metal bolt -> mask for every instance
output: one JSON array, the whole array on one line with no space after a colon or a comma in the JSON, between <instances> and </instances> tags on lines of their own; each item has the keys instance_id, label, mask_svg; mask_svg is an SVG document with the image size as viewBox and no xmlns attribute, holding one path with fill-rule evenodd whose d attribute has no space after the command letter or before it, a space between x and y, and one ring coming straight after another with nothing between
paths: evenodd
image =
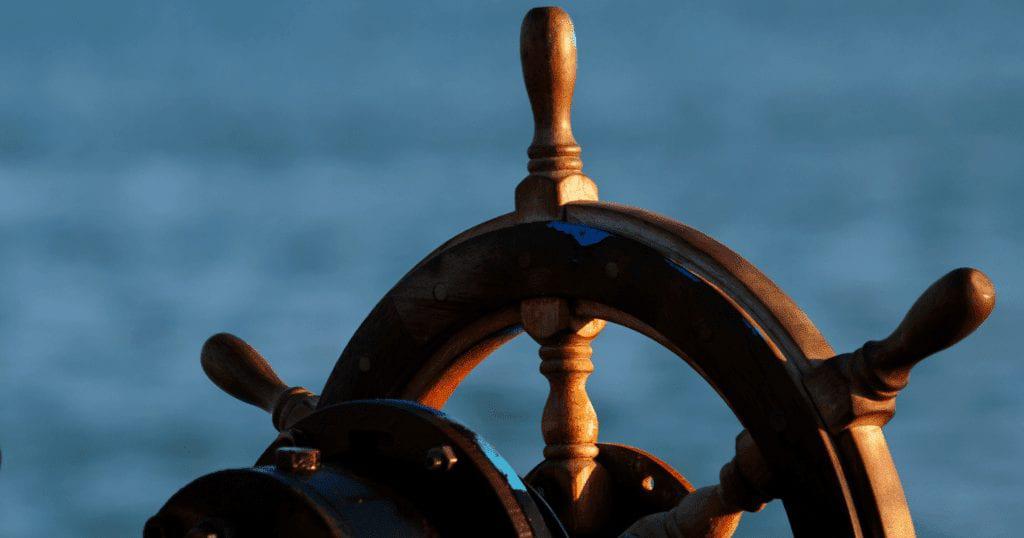
<instances>
[{"instance_id":1,"label":"metal bolt","mask_svg":"<svg viewBox=\"0 0 1024 538\"><path fill-rule=\"evenodd\" d=\"M655 482L653 476L647 475L642 479L641 483L641 487L648 492L653 491L655 486Z\"/></svg>"},{"instance_id":2,"label":"metal bolt","mask_svg":"<svg viewBox=\"0 0 1024 538\"><path fill-rule=\"evenodd\" d=\"M277 469L284 472L301 473L312 473L317 471L320 465L320 453L318 449L303 447L281 447L276 450L276 457L275 464Z\"/></svg>"},{"instance_id":3,"label":"metal bolt","mask_svg":"<svg viewBox=\"0 0 1024 538\"><path fill-rule=\"evenodd\" d=\"M444 301L447 296L447 290L444 284L438 283L433 289L433 297L438 301Z\"/></svg>"},{"instance_id":4,"label":"metal bolt","mask_svg":"<svg viewBox=\"0 0 1024 538\"><path fill-rule=\"evenodd\" d=\"M447 444L429 449L426 455L426 466L428 470L435 471L448 471L454 467L458 460L452 447Z\"/></svg>"}]
</instances>

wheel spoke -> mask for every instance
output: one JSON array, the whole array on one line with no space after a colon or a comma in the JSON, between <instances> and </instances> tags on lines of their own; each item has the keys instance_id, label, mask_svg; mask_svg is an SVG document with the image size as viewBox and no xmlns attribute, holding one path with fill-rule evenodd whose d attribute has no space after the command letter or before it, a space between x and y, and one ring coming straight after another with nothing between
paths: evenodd
<instances>
[{"instance_id":1,"label":"wheel spoke","mask_svg":"<svg viewBox=\"0 0 1024 538\"><path fill-rule=\"evenodd\" d=\"M541 372L548 380L550 387L542 418L542 432L546 445L544 449L545 460L530 477L533 484L541 489L571 534L587 534L602 527L604 511L600 509L608 495L609 483L606 471L595 459L598 454L598 418L586 390L586 380L593 370L591 342L605 326L604 320L580 318L574 315L569 301L559 298L539 298L522 301L521 312L525 331L540 344Z\"/></svg>"},{"instance_id":2,"label":"wheel spoke","mask_svg":"<svg viewBox=\"0 0 1024 538\"><path fill-rule=\"evenodd\" d=\"M743 512L758 512L775 496L768 492L772 491L772 479L767 467L749 433L743 430L736 440L736 454L732 460L721 468L719 484L701 488L685 497L676 507L668 511L656 513L640 519L624 533L623 537L665 538L681 536L699 536L709 538L726 538L732 536L739 524Z\"/></svg>"}]
</instances>

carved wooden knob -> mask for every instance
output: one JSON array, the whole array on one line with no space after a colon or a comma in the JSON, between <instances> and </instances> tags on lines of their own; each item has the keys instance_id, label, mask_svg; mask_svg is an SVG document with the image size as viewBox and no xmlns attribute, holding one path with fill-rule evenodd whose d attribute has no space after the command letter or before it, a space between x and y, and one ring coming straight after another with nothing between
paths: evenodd
<instances>
[{"instance_id":1,"label":"carved wooden knob","mask_svg":"<svg viewBox=\"0 0 1024 538\"><path fill-rule=\"evenodd\" d=\"M868 343L859 351L860 357L852 366L859 381L879 396L891 395L906 386L911 368L925 358L955 344L970 334L985 321L995 306L995 288L989 278L979 270L971 268L960 268L950 272L930 286L913 305L895 331L884 340Z\"/></svg>"},{"instance_id":2,"label":"carved wooden knob","mask_svg":"<svg viewBox=\"0 0 1024 538\"><path fill-rule=\"evenodd\" d=\"M572 21L563 10L553 7L531 9L526 15L522 25L520 49L524 78L533 113L535 125L533 140L528 150L528 176L517 186L515 194L517 219L522 222L530 222L562 219L562 207L573 202L598 200L598 190L596 184L582 173L581 150L572 133L571 120L571 107L576 75L576 41Z\"/></svg>"},{"instance_id":3,"label":"carved wooden knob","mask_svg":"<svg viewBox=\"0 0 1024 538\"><path fill-rule=\"evenodd\" d=\"M229 333L220 333L208 338L201 351L201 364L204 371L214 384L235 398L270 412L275 428L282 431L299 419L316 409L317 397L305 388L288 386L280 379L263 356L243 340Z\"/></svg>"},{"instance_id":4,"label":"carved wooden knob","mask_svg":"<svg viewBox=\"0 0 1024 538\"><path fill-rule=\"evenodd\" d=\"M533 112L535 124L534 138L528 150L530 172L556 171L575 172L582 170L581 151L573 135L571 125L571 106L576 76L576 42L572 21L566 12L556 6L531 9L526 15L522 24L520 48L522 66L527 91Z\"/></svg>"}]
</instances>

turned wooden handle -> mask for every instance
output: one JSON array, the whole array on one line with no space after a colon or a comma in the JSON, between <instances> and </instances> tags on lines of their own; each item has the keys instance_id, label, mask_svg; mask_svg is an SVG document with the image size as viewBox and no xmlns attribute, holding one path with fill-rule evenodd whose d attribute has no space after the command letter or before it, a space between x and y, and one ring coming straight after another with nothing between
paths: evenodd
<instances>
[{"instance_id":1,"label":"turned wooden handle","mask_svg":"<svg viewBox=\"0 0 1024 538\"><path fill-rule=\"evenodd\" d=\"M527 154L531 159L529 166L530 172L547 171L581 170L580 148L573 136L571 125L571 105L575 83L577 58L575 36L572 21L566 12L556 7L532 8L526 15L522 24L520 48L522 66L527 92L530 100L535 122L534 138Z\"/></svg>"},{"instance_id":2,"label":"turned wooden handle","mask_svg":"<svg viewBox=\"0 0 1024 538\"><path fill-rule=\"evenodd\" d=\"M263 356L243 340L229 333L218 333L209 338L204 345L201 352L201 364L204 371L215 384L230 395L242 401L272 412L280 397L288 388L277 375Z\"/></svg>"},{"instance_id":3,"label":"turned wooden handle","mask_svg":"<svg viewBox=\"0 0 1024 538\"><path fill-rule=\"evenodd\" d=\"M751 435L744 430L736 439L736 455L719 473L720 481L718 485L701 488L685 496L677 506L668 511L648 515L640 519L622 534L620 538L676 538L680 537L727 538L732 536L739 524L744 511L759 512L775 495L772 491L773 478Z\"/></svg>"},{"instance_id":4,"label":"turned wooden handle","mask_svg":"<svg viewBox=\"0 0 1024 538\"><path fill-rule=\"evenodd\" d=\"M959 268L948 273L929 287L912 306L900 324L890 336L883 340L866 344L862 353L865 367L873 372L882 385L877 388L890 391L902 389L906 384L910 369L917 363L930 355L954 345L974 331L989 315L995 306L995 289L989 278L981 271L971 268Z\"/></svg>"}]
</instances>

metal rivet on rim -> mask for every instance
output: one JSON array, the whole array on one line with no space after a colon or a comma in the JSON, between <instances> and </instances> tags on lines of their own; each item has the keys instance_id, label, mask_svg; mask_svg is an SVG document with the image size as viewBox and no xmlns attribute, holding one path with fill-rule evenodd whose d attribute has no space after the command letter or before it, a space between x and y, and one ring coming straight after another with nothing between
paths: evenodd
<instances>
[{"instance_id":1,"label":"metal rivet on rim","mask_svg":"<svg viewBox=\"0 0 1024 538\"><path fill-rule=\"evenodd\" d=\"M426 466L428 470L435 471L448 471L456 464L458 460L452 447L447 444L429 449L426 455Z\"/></svg>"},{"instance_id":2,"label":"metal rivet on rim","mask_svg":"<svg viewBox=\"0 0 1024 538\"><path fill-rule=\"evenodd\" d=\"M320 451L314 448L302 447L279 447L275 453L275 465L278 470L286 472L301 473L312 473L317 471L320 465Z\"/></svg>"}]
</instances>

